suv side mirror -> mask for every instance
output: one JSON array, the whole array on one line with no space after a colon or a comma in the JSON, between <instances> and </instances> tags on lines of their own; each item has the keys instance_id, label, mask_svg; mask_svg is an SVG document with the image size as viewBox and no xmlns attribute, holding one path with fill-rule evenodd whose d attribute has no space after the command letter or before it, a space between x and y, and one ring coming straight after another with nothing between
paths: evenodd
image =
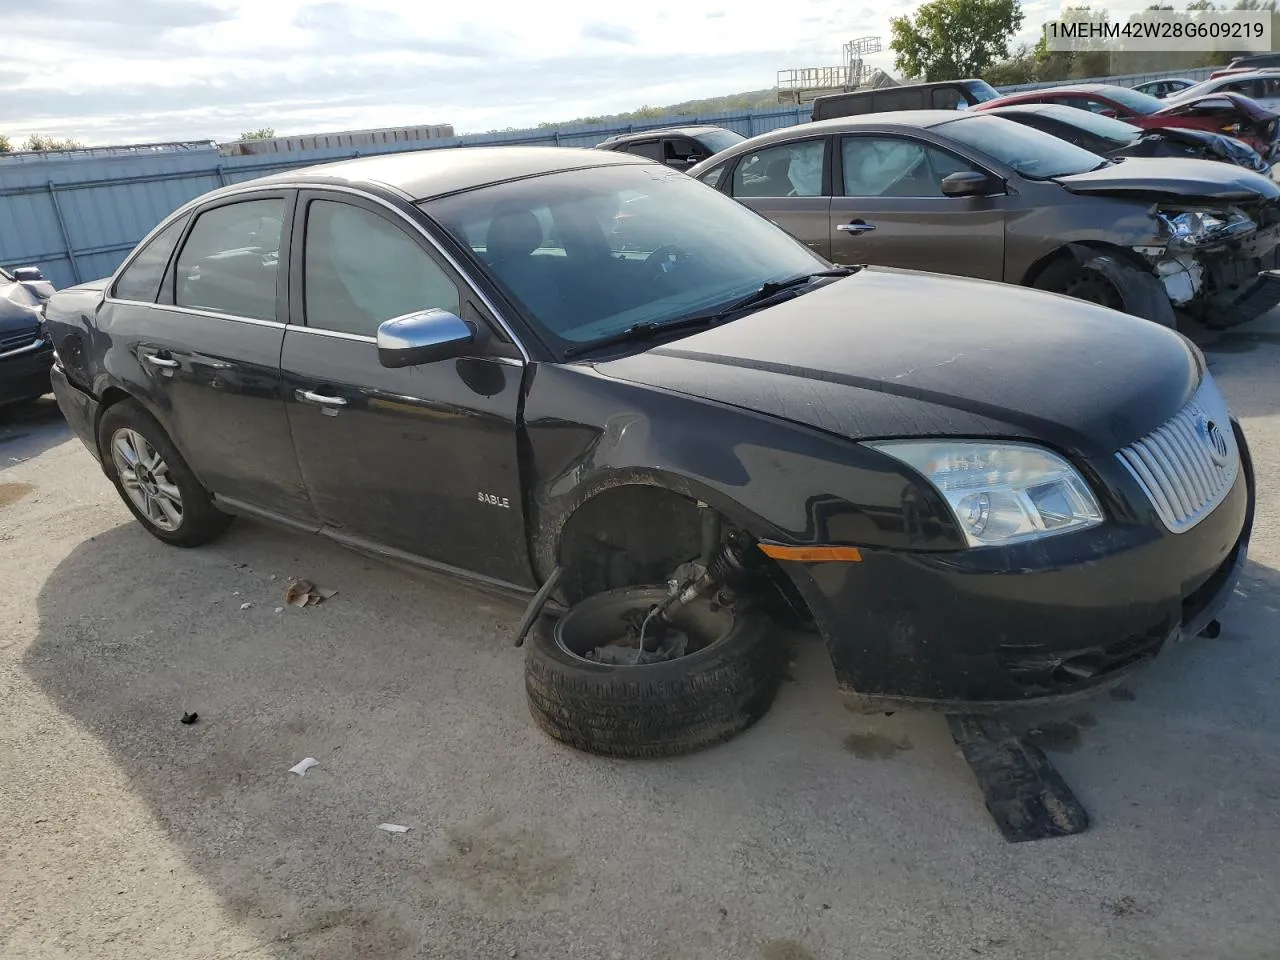
<instances>
[{"instance_id":1,"label":"suv side mirror","mask_svg":"<svg viewBox=\"0 0 1280 960\"><path fill-rule=\"evenodd\" d=\"M383 367L400 368L460 357L477 344L477 331L473 326L454 314L440 309L429 309L384 321L378 328L376 338L379 361Z\"/></svg>"},{"instance_id":2,"label":"suv side mirror","mask_svg":"<svg viewBox=\"0 0 1280 960\"><path fill-rule=\"evenodd\" d=\"M45 279L40 269L34 265L12 269L11 274L15 280L22 282L39 282Z\"/></svg>"},{"instance_id":3,"label":"suv side mirror","mask_svg":"<svg viewBox=\"0 0 1280 960\"><path fill-rule=\"evenodd\" d=\"M946 176L941 182L941 188L943 195L951 197L982 196L988 195L998 192L999 188L989 176L976 171L961 171Z\"/></svg>"}]
</instances>

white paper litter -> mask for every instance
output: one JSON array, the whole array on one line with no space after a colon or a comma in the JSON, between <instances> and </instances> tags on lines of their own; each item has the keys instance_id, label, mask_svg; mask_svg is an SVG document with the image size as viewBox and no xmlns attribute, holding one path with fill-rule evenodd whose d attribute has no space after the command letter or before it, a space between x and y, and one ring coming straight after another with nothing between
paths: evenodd
<instances>
[{"instance_id":1,"label":"white paper litter","mask_svg":"<svg viewBox=\"0 0 1280 960\"><path fill-rule=\"evenodd\" d=\"M379 823L378 829L391 833L408 833L409 827L401 825L389 823Z\"/></svg>"},{"instance_id":2,"label":"white paper litter","mask_svg":"<svg viewBox=\"0 0 1280 960\"><path fill-rule=\"evenodd\" d=\"M305 775L306 771L317 765L319 761L311 757L306 757L294 766L290 768L289 772L294 773L300 776Z\"/></svg>"}]
</instances>

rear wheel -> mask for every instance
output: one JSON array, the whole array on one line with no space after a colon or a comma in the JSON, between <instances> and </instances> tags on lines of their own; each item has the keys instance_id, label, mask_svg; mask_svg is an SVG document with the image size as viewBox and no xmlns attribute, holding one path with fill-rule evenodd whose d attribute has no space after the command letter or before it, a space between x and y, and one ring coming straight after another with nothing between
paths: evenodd
<instances>
[{"instance_id":1,"label":"rear wheel","mask_svg":"<svg viewBox=\"0 0 1280 960\"><path fill-rule=\"evenodd\" d=\"M99 444L105 468L125 504L148 532L167 543L177 546L194 547L211 541L225 530L231 518L219 511L157 421L135 401L127 400L113 405L103 414L99 427Z\"/></svg>"}]
</instances>

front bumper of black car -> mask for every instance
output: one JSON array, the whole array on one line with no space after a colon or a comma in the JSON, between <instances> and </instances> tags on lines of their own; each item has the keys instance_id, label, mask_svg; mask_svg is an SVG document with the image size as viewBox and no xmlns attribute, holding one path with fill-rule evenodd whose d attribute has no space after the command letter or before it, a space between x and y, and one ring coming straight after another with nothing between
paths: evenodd
<instances>
[{"instance_id":1,"label":"front bumper of black car","mask_svg":"<svg viewBox=\"0 0 1280 960\"><path fill-rule=\"evenodd\" d=\"M861 562L787 564L826 641L841 688L862 694L959 710L1073 698L1107 686L1157 656L1169 643L1202 633L1229 600L1245 563L1253 518L1254 490L1251 462L1242 432L1235 426L1242 464L1231 490L1215 510L1190 530L1176 534L1150 524L1111 524L1017 549L934 554L863 550Z\"/></svg>"},{"instance_id":2,"label":"front bumper of black car","mask_svg":"<svg viewBox=\"0 0 1280 960\"><path fill-rule=\"evenodd\" d=\"M32 398L50 392L50 371L53 361L53 349L44 339L36 339L17 348L0 352L0 404Z\"/></svg>"}]
</instances>

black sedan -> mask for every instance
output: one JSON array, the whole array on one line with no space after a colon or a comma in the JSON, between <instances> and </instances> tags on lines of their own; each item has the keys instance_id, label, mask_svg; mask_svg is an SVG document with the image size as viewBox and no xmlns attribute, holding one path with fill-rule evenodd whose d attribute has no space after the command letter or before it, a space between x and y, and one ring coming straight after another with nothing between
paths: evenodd
<instances>
[{"instance_id":1,"label":"black sedan","mask_svg":"<svg viewBox=\"0 0 1280 960\"><path fill-rule=\"evenodd\" d=\"M783 666L783 645L760 611L807 620L825 637L841 687L860 695L961 706L1072 694L1106 684L1180 637L1200 633L1229 598L1246 553L1254 499L1248 448L1198 350L1179 333L1093 304L1006 285L882 268L836 268L742 205L671 169L626 154L547 147L428 151L359 159L226 187L193 201L162 222L111 278L57 292L46 309L59 360L52 377L61 409L144 528L171 545L197 546L220 534L232 513L258 517L529 597L564 616L533 631L527 686L537 721L566 742L619 753L674 750L676 723L708 743L742 728L766 708ZM613 249L612 218L636 198L646 198L650 250Z\"/></svg>"},{"instance_id":2,"label":"black sedan","mask_svg":"<svg viewBox=\"0 0 1280 960\"><path fill-rule=\"evenodd\" d=\"M36 398L49 392L53 350L40 330L41 308L54 290L36 267L22 267L10 273L0 268L0 405Z\"/></svg>"},{"instance_id":3,"label":"black sedan","mask_svg":"<svg viewBox=\"0 0 1280 960\"><path fill-rule=\"evenodd\" d=\"M1158 157L1204 159L1235 164L1263 174L1272 173L1271 165L1253 147L1233 137L1203 130L1174 127L1146 129L1084 109L1058 104L1017 104L993 109L987 112L1043 131L1098 155L1110 158L1139 157Z\"/></svg>"}]
</instances>

